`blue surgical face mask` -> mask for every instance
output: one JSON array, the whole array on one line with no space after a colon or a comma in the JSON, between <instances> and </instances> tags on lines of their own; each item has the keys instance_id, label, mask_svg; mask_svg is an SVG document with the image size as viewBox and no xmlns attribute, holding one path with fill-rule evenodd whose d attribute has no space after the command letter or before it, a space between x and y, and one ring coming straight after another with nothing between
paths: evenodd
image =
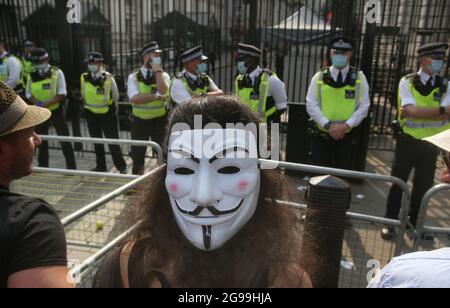
<instances>
[{"instance_id":1,"label":"blue surgical face mask","mask_svg":"<svg viewBox=\"0 0 450 308\"><path fill-rule=\"evenodd\" d=\"M243 75L246 74L248 69L245 64L245 61L240 61L237 63L237 67L239 74Z\"/></svg>"},{"instance_id":2,"label":"blue surgical face mask","mask_svg":"<svg viewBox=\"0 0 450 308\"><path fill-rule=\"evenodd\" d=\"M159 57L156 57L152 58L152 59L151 63L155 65L161 65L162 61L163 60Z\"/></svg>"},{"instance_id":3,"label":"blue surgical face mask","mask_svg":"<svg viewBox=\"0 0 450 308\"><path fill-rule=\"evenodd\" d=\"M348 64L349 60L348 57L342 54L336 54L332 56L332 63L336 68L341 69L345 68Z\"/></svg>"},{"instance_id":4,"label":"blue surgical face mask","mask_svg":"<svg viewBox=\"0 0 450 308\"><path fill-rule=\"evenodd\" d=\"M203 74L207 72L208 68L207 64L205 63L200 63L197 67L197 73L199 74Z\"/></svg>"},{"instance_id":5,"label":"blue surgical face mask","mask_svg":"<svg viewBox=\"0 0 450 308\"><path fill-rule=\"evenodd\" d=\"M429 66L428 64L428 68L433 75L438 74L443 69L444 65L444 60L432 60L432 62Z\"/></svg>"},{"instance_id":6,"label":"blue surgical face mask","mask_svg":"<svg viewBox=\"0 0 450 308\"><path fill-rule=\"evenodd\" d=\"M94 64L95 65L88 65L88 70L92 73L97 73L99 71L99 67L98 66Z\"/></svg>"}]
</instances>

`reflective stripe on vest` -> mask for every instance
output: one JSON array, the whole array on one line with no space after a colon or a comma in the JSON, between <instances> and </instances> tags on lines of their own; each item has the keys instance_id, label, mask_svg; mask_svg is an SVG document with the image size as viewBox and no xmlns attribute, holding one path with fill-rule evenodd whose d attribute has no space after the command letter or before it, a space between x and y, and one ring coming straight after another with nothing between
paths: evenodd
<instances>
[{"instance_id":1,"label":"reflective stripe on vest","mask_svg":"<svg viewBox=\"0 0 450 308\"><path fill-rule=\"evenodd\" d=\"M111 92L112 82L111 77L107 77L104 84L102 88L93 85L89 82L87 82L85 78L87 75L86 73L81 76L81 94L84 101L84 107L94 113L99 114L105 114L109 111L109 107L113 102L111 96Z\"/></svg>"},{"instance_id":2,"label":"reflective stripe on vest","mask_svg":"<svg viewBox=\"0 0 450 308\"><path fill-rule=\"evenodd\" d=\"M240 89L239 84L244 78L244 75L240 75L237 77L235 87L236 91L235 95L239 98L241 102L247 105L253 112L257 113L260 118L265 122L267 122L267 119L277 111L276 106L274 106L268 110L266 110L268 97L270 86L269 81L270 77L268 73L264 72L262 76L259 90L259 94L258 98L252 97L253 89L255 88L251 87Z\"/></svg>"},{"instance_id":3,"label":"reflective stripe on vest","mask_svg":"<svg viewBox=\"0 0 450 308\"><path fill-rule=\"evenodd\" d=\"M446 130L450 129L450 123L448 120L440 121L435 121L426 119L408 118L402 118L401 112L402 108L401 95L400 97L400 90L398 94L399 110L399 121L403 127L403 132L419 140L438 134ZM435 89L427 96L421 95L414 87L411 76L407 76L408 82L408 87L416 102L416 106L428 108L439 108L441 105L441 100L443 95L438 96L440 89L439 87Z\"/></svg>"},{"instance_id":4,"label":"reflective stripe on vest","mask_svg":"<svg viewBox=\"0 0 450 308\"><path fill-rule=\"evenodd\" d=\"M132 104L133 108L133 114L138 118L145 120L147 120L164 117L167 113L167 103L160 100L156 100L151 102L143 104ZM134 79L136 86L139 90L139 94L152 94L157 92L157 85L153 84L149 86L144 83L137 80L137 73L134 74Z\"/></svg>"},{"instance_id":5,"label":"reflective stripe on vest","mask_svg":"<svg viewBox=\"0 0 450 308\"><path fill-rule=\"evenodd\" d=\"M53 99L57 96L57 92L58 70L51 67L51 73L52 73L51 77L37 82L33 82L30 78L31 82L31 86L30 87L32 96L39 101L46 103ZM60 102L49 107L49 110L53 111L59 108Z\"/></svg>"},{"instance_id":6,"label":"reflective stripe on vest","mask_svg":"<svg viewBox=\"0 0 450 308\"><path fill-rule=\"evenodd\" d=\"M341 88L334 88L324 83L324 72L323 70L319 73L319 77L316 84L319 107L325 117L332 123L346 123L351 118L354 113L361 105L362 99L362 81L361 74L359 71L355 86L348 85ZM322 131L326 131L325 129L319 126Z\"/></svg>"}]
</instances>

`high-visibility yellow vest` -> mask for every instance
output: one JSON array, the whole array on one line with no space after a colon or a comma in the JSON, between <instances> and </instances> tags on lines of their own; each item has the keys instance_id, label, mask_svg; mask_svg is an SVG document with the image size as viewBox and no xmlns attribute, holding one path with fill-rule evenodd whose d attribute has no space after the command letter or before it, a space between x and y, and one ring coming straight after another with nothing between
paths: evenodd
<instances>
[{"instance_id":1,"label":"high-visibility yellow vest","mask_svg":"<svg viewBox=\"0 0 450 308\"><path fill-rule=\"evenodd\" d=\"M326 79L331 78L329 68L326 68L320 72L316 84L319 106L325 118L326 118L332 123L346 123L352 116L361 104L363 99L362 82L362 72L358 72L357 70L352 68L349 72L351 80L349 84L339 88L333 87L327 83ZM327 130L318 124L320 130L325 131Z\"/></svg>"},{"instance_id":2,"label":"high-visibility yellow vest","mask_svg":"<svg viewBox=\"0 0 450 308\"><path fill-rule=\"evenodd\" d=\"M154 119L164 117L167 113L167 102L160 100L156 100L151 102L142 104L132 104L133 108L133 113L136 117L141 119L146 120ZM156 94L158 91L156 82L148 85L141 80L141 76L142 74L140 69L133 73L134 82L135 82L139 90L139 94ZM167 95L167 93L164 94Z\"/></svg>"},{"instance_id":3,"label":"high-visibility yellow vest","mask_svg":"<svg viewBox=\"0 0 450 308\"><path fill-rule=\"evenodd\" d=\"M87 80L88 76L88 72L81 75L81 95L83 99L85 108L96 114L105 114L109 112L109 107L113 102L111 93L112 81L112 77L110 74L106 74L103 76L104 80L100 86L95 86Z\"/></svg>"},{"instance_id":4,"label":"high-visibility yellow vest","mask_svg":"<svg viewBox=\"0 0 450 308\"><path fill-rule=\"evenodd\" d=\"M209 80L208 75L204 74L198 77L199 78L203 79L203 83L204 85L203 87L199 87L195 85L191 85L188 80L188 78L185 74L181 73L171 80L170 86L169 89L169 93L170 95L175 80L179 79L182 82L185 89L191 96L205 94L209 92ZM170 98L172 106L177 104L176 103L170 96Z\"/></svg>"},{"instance_id":5,"label":"high-visibility yellow vest","mask_svg":"<svg viewBox=\"0 0 450 308\"><path fill-rule=\"evenodd\" d=\"M414 118L402 118L402 103L400 94L400 90L398 95L399 113L399 121L402 127L404 133L409 135L419 140L433 136L449 129L450 129L450 123L448 120L438 121L428 119ZM414 86L414 79L417 75L413 74L402 78L407 80L409 89L413 96L418 107L425 107L438 109L441 105L442 99L445 93L442 93L440 84L435 86L437 86L429 95L425 96L419 93Z\"/></svg>"},{"instance_id":6,"label":"high-visibility yellow vest","mask_svg":"<svg viewBox=\"0 0 450 308\"><path fill-rule=\"evenodd\" d=\"M3 58L0 62L0 81L2 81L6 82L9 78L9 67L8 58L11 57L17 60L21 67L20 74L20 78L17 84L17 86L25 87L24 86L24 69L22 63L22 61L13 55L7 55L7 56Z\"/></svg>"},{"instance_id":7,"label":"high-visibility yellow vest","mask_svg":"<svg viewBox=\"0 0 450 308\"><path fill-rule=\"evenodd\" d=\"M22 58L21 61L23 72L23 79L25 83L31 73L34 69L32 62L24 58Z\"/></svg>"},{"instance_id":8,"label":"high-visibility yellow vest","mask_svg":"<svg viewBox=\"0 0 450 308\"><path fill-rule=\"evenodd\" d=\"M30 76L30 88L32 96L39 101L46 103L53 99L57 96L57 89L58 77L59 69L55 67L51 67L51 76L39 81L34 81ZM54 111L60 107L60 102L49 107L49 110Z\"/></svg>"},{"instance_id":9,"label":"high-visibility yellow vest","mask_svg":"<svg viewBox=\"0 0 450 308\"><path fill-rule=\"evenodd\" d=\"M7 81L8 79L9 74L8 61L8 56L7 56L0 60L0 81Z\"/></svg>"},{"instance_id":10,"label":"high-visibility yellow vest","mask_svg":"<svg viewBox=\"0 0 450 308\"><path fill-rule=\"evenodd\" d=\"M241 102L245 104L254 112L258 114L261 119L265 122L267 122L268 118L277 112L277 109L275 103L269 110L267 107L268 96L270 87L269 80L271 76L275 76L277 75L264 69L259 77L259 84L260 85L256 84L252 87L242 85L245 75L240 75L236 78L235 91L235 95L239 98ZM258 81L254 81L257 83Z\"/></svg>"}]
</instances>

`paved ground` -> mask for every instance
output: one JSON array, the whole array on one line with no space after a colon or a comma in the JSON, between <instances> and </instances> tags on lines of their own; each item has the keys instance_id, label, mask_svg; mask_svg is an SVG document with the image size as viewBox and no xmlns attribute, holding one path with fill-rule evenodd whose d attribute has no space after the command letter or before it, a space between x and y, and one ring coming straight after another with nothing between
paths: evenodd
<instances>
[{"instance_id":1,"label":"paved ground","mask_svg":"<svg viewBox=\"0 0 450 308\"><path fill-rule=\"evenodd\" d=\"M127 180L110 179L106 177L101 179L36 174L15 184L15 189L26 194L44 198L54 204L60 215L64 217L110 192L125 184ZM343 250L343 262L341 272L340 286L364 287L367 283L366 275L369 270L366 265L369 260L379 260L382 265L386 264L393 256L395 245L391 242L382 241L379 235L380 225L354 221L352 228L347 228ZM127 206L133 201L131 196L122 196L76 223L65 229L69 243L69 255L72 260L83 260L124 231L123 223L127 215ZM384 216L386 200L390 184L371 181L367 181L362 184L352 184L352 200L351 211L380 217ZM431 203L427 223L434 226L445 227L450 227L450 209L449 205L450 191L437 196ZM371 172L389 175L393 156L392 152L371 151L367 161L367 172ZM306 178L289 175L287 194L283 199L290 202L304 203L304 193L308 183ZM93 154L77 155L78 168L82 170L89 170L95 166L95 158ZM64 168L65 164L60 151L51 150L51 168ZM426 242L424 249L431 249L449 244L447 239L438 239L434 242ZM148 171L156 165L156 160L148 160ZM112 173L117 173L109 156L108 163ZM406 252L412 243L406 239L407 243ZM105 226L99 229L98 223ZM92 247L84 247L86 243Z\"/></svg>"}]
</instances>

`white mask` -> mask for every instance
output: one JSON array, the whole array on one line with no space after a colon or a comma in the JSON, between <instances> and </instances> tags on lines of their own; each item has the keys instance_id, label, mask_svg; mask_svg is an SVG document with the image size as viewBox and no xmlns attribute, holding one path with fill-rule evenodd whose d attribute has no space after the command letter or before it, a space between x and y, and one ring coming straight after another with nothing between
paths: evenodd
<instances>
[{"instance_id":1,"label":"white mask","mask_svg":"<svg viewBox=\"0 0 450 308\"><path fill-rule=\"evenodd\" d=\"M100 69L98 65L94 64L92 65L88 65L88 70L92 73L94 74L100 71Z\"/></svg>"},{"instance_id":2,"label":"white mask","mask_svg":"<svg viewBox=\"0 0 450 308\"><path fill-rule=\"evenodd\" d=\"M167 168L166 185L174 215L178 225L185 236L196 248L206 251L216 250L224 245L236 235L248 222L253 216L257 207L260 190L260 171L258 161L256 139L255 135L248 130L224 129L187 130L175 132L170 136Z\"/></svg>"},{"instance_id":3,"label":"white mask","mask_svg":"<svg viewBox=\"0 0 450 308\"><path fill-rule=\"evenodd\" d=\"M35 65L36 69L40 72L39 73L43 74L47 73L50 69L51 68L50 64L46 63L42 64L39 64Z\"/></svg>"}]
</instances>

